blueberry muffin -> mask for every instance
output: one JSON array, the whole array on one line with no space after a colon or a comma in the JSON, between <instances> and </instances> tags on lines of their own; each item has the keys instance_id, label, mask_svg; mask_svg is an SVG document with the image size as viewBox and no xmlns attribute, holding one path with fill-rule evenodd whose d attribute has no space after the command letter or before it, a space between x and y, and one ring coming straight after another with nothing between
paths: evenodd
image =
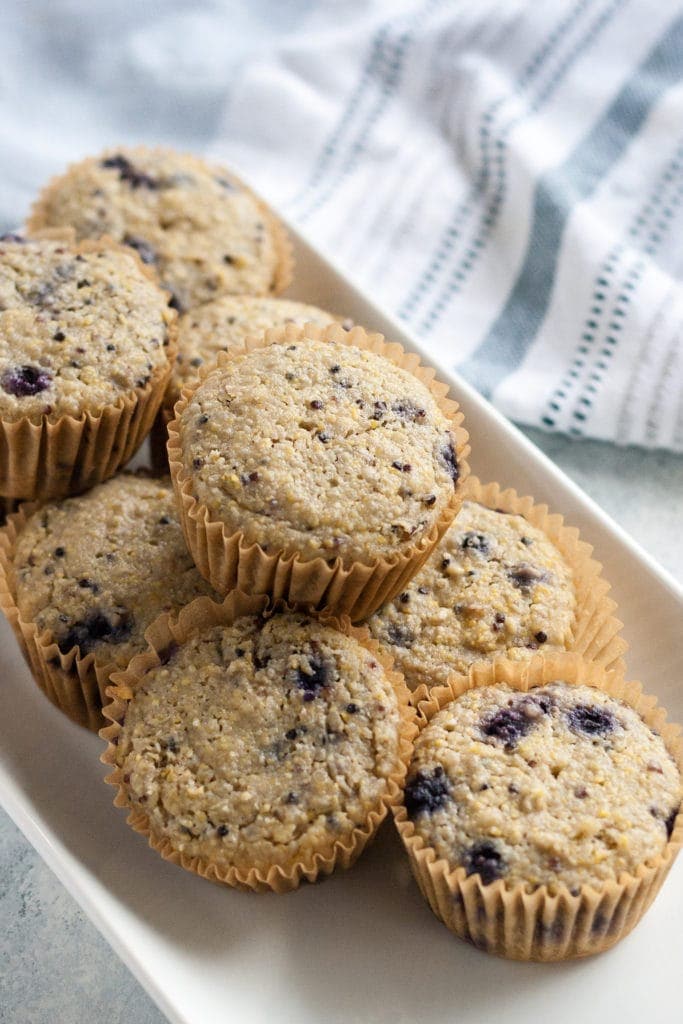
<instances>
[{"instance_id":1,"label":"blueberry muffin","mask_svg":"<svg viewBox=\"0 0 683 1024\"><path fill-rule=\"evenodd\" d=\"M552 893L562 884L578 895L580 887L617 879L624 871L632 874L648 859L662 853L670 837L683 794L679 769L662 740L630 706L599 690L557 681L522 694L503 684L470 690L435 715L418 739L405 792L405 807L418 836L452 867L463 867L466 875L479 874L484 885L499 879L533 888L543 885Z\"/></svg>"},{"instance_id":2,"label":"blueberry muffin","mask_svg":"<svg viewBox=\"0 0 683 1024\"><path fill-rule=\"evenodd\" d=\"M305 338L295 345L274 344L239 356L203 380L178 418L184 465L200 502L231 531L241 528L248 539L257 540L265 549L296 552L305 558L338 556L344 559L369 561L388 556L425 535L449 501L458 480L457 458L450 426L426 386L381 356L347 346Z\"/></svg>"},{"instance_id":3,"label":"blueberry muffin","mask_svg":"<svg viewBox=\"0 0 683 1024\"><path fill-rule=\"evenodd\" d=\"M667 722L665 712L635 684L574 654L550 653L523 663L502 659L474 666L467 675L455 676L419 704L420 730L406 782L403 804L395 808L396 823L418 884L434 912L454 933L486 951L514 959L552 961L588 955L609 948L636 925L659 890L683 841L681 814L683 751L679 727Z\"/></svg>"},{"instance_id":4,"label":"blueberry muffin","mask_svg":"<svg viewBox=\"0 0 683 1024\"><path fill-rule=\"evenodd\" d=\"M378 611L367 623L373 636L391 653L412 691L423 683L428 687L445 684L450 672L464 672L475 661L503 655L516 660L529 659L537 650L565 650L571 648L577 599L571 569L549 536L520 515L492 509L472 501L465 501L453 524L421 570L398 596Z\"/></svg>"},{"instance_id":5,"label":"blueberry muffin","mask_svg":"<svg viewBox=\"0 0 683 1024\"><path fill-rule=\"evenodd\" d=\"M199 596L213 594L209 586L195 568L183 538L170 481L123 473L79 497L41 507L26 518L18 533L6 571L10 578L19 621L32 638L47 674L62 683L72 704L64 708L73 717L95 719L90 723L100 727L99 710L110 670L125 667L133 655L146 648L145 630L163 612L181 608ZM90 685L98 683L84 706L83 681ZM87 669L81 663L89 656Z\"/></svg>"},{"instance_id":6,"label":"blueberry muffin","mask_svg":"<svg viewBox=\"0 0 683 1024\"><path fill-rule=\"evenodd\" d=\"M13 235L0 242L0 420L5 437L0 464L0 495L22 498L55 496L99 482L131 455L147 433L162 397L170 371L169 355L174 355L176 314L168 309L166 296L150 278L135 255L122 247L100 243L75 245L56 239L25 240Z\"/></svg>"},{"instance_id":7,"label":"blueberry muffin","mask_svg":"<svg viewBox=\"0 0 683 1024\"><path fill-rule=\"evenodd\" d=\"M337 321L333 315L315 306L290 300L256 296L225 296L204 305L182 316L179 321L178 354L165 399L165 405L172 408L183 387L196 383L207 364L214 362L219 352L239 349L248 336L262 336L267 329L290 323L302 326L309 321L324 327Z\"/></svg>"},{"instance_id":8,"label":"blueberry muffin","mask_svg":"<svg viewBox=\"0 0 683 1024\"><path fill-rule=\"evenodd\" d=\"M35 204L28 229L71 226L80 240L107 235L135 249L143 261L155 269L164 287L172 293L174 306L182 312L226 294L265 294L278 292L288 284L290 256L285 234L266 206L229 171L192 156L166 149L128 148L121 147L71 166L64 175L50 181Z\"/></svg>"},{"instance_id":9,"label":"blueberry muffin","mask_svg":"<svg viewBox=\"0 0 683 1024\"><path fill-rule=\"evenodd\" d=\"M444 390L412 356L357 327L347 332L338 323L322 330L311 324L275 329L249 351L221 359L190 396L176 404L175 419L169 426L169 459L188 543L198 566L220 593L236 588L345 613L355 619L371 613L419 566L450 522L461 502L461 482L466 473L467 438L455 403L442 398Z\"/></svg>"},{"instance_id":10,"label":"blueberry muffin","mask_svg":"<svg viewBox=\"0 0 683 1024\"><path fill-rule=\"evenodd\" d=\"M254 614L196 630L138 671L134 662L128 673L116 677L118 695L126 702L107 714L120 723L108 737L116 740L107 759L117 770L109 781L117 783L137 829L149 835L152 845L184 866L224 882L256 888L295 888L303 873L312 881L320 867L331 870L339 854L347 867L382 820L405 772L402 738L407 693L401 710L396 684L372 652L352 637L300 614L280 613L266 620Z\"/></svg>"}]
</instances>

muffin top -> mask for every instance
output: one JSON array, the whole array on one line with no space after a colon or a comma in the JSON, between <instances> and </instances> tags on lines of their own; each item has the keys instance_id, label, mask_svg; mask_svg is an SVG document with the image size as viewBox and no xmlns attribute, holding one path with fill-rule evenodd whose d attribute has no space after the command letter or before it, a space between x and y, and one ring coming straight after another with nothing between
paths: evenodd
<instances>
[{"instance_id":1,"label":"muffin top","mask_svg":"<svg viewBox=\"0 0 683 1024\"><path fill-rule=\"evenodd\" d=\"M270 345L235 358L203 379L180 415L178 423L183 462L195 497L232 532L240 531L267 550L298 552L304 560L318 557L370 563L409 549L430 531L452 499L458 476L454 434L430 391L416 377L379 355L345 344L300 336L296 342Z\"/></svg>"},{"instance_id":2,"label":"muffin top","mask_svg":"<svg viewBox=\"0 0 683 1024\"><path fill-rule=\"evenodd\" d=\"M176 851L208 860L223 869L233 866L241 870L291 864L346 838L377 809L388 790L388 779L399 770L400 715L395 690L375 657L355 640L300 614L279 614L265 622L257 616L240 618L231 626L214 626L175 649L168 662L147 672L140 680L129 703L116 750L116 764L121 768L128 802L148 815L152 834L167 839Z\"/></svg>"},{"instance_id":3,"label":"muffin top","mask_svg":"<svg viewBox=\"0 0 683 1024\"><path fill-rule=\"evenodd\" d=\"M169 331L177 315L168 309L166 296L146 274L136 257L121 247L87 244L79 246L56 240L23 240L17 236L5 236L0 242L0 417L12 421L27 417L37 422L44 416L53 421L64 415L78 417L86 411L96 413L168 370Z\"/></svg>"},{"instance_id":4,"label":"muffin top","mask_svg":"<svg viewBox=\"0 0 683 1024\"><path fill-rule=\"evenodd\" d=\"M571 570L549 538L521 516L493 510L474 502L465 502L453 523L426 563L403 592L377 612L368 622L372 634L392 655L412 691L424 682L427 686L444 685L450 672L465 672L474 661L504 655L516 661L531 657L542 645L545 650L567 649L572 641L576 599Z\"/></svg>"},{"instance_id":5,"label":"muffin top","mask_svg":"<svg viewBox=\"0 0 683 1024\"><path fill-rule=\"evenodd\" d=\"M31 516L17 540L14 562L17 607L22 620L36 622L39 634L49 629L63 654L78 645L81 658L92 652L100 665L115 662L123 669L133 655L146 648L143 632L161 612L179 609L200 595L216 596L196 569L185 545L170 481L122 474L94 488L85 495L42 507Z\"/></svg>"},{"instance_id":6,"label":"muffin top","mask_svg":"<svg viewBox=\"0 0 683 1024\"><path fill-rule=\"evenodd\" d=\"M544 884L554 891L561 882L575 892L584 884L598 884L635 870L649 858L661 853L670 837L682 794L680 772L659 734L651 730L633 708L595 688L556 682L522 693L503 684L472 689L437 713L417 739L405 793L405 805L417 834L454 868L462 865L468 875L479 873L484 884L500 879L534 888Z\"/></svg>"},{"instance_id":7,"label":"muffin top","mask_svg":"<svg viewBox=\"0 0 683 1024\"><path fill-rule=\"evenodd\" d=\"M229 293L265 294L275 289L283 258L280 230L266 207L237 179L225 169L168 149L118 148L84 160L47 185L33 210L29 229L69 225L75 229L78 238L96 238L105 234L136 249L145 263L154 266L164 287L172 291L176 308L182 311Z\"/></svg>"},{"instance_id":8,"label":"muffin top","mask_svg":"<svg viewBox=\"0 0 683 1024\"><path fill-rule=\"evenodd\" d=\"M290 300L245 295L241 296L225 296L204 305L182 316L179 321L178 355L167 391L165 405L174 405L183 387L197 381L203 364L213 362L219 352L240 346L249 335L262 336L267 329L292 323L302 326L309 321L323 327L335 322L336 318L331 314L314 306Z\"/></svg>"}]
</instances>

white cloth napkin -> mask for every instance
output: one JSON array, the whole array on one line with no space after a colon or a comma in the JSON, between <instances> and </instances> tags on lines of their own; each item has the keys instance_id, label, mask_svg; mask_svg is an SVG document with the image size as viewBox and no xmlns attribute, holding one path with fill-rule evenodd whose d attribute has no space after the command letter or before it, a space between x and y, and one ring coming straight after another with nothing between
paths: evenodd
<instances>
[{"instance_id":1,"label":"white cloth napkin","mask_svg":"<svg viewBox=\"0 0 683 1024\"><path fill-rule=\"evenodd\" d=\"M212 153L234 164L381 303L398 314L438 359L458 369L507 415L526 424L614 441L683 451L683 295L679 282L683 258L683 6L646 0L374 0L339 0L317 4L291 33L280 37L238 76Z\"/></svg>"}]
</instances>

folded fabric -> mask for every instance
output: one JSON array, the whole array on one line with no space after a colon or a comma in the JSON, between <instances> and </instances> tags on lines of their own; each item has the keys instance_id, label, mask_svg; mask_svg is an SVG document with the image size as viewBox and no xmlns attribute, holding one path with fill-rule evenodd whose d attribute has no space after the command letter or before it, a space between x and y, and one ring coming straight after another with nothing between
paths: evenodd
<instances>
[{"instance_id":1,"label":"folded fabric","mask_svg":"<svg viewBox=\"0 0 683 1024\"><path fill-rule=\"evenodd\" d=\"M292 32L279 37L237 77L212 153L236 165L365 288L415 332L435 359L459 370L505 413L519 422L571 434L683 451L683 296L679 282L683 256L678 244L683 218L683 5L635 0L515 0L375 0L315 4Z\"/></svg>"}]
</instances>

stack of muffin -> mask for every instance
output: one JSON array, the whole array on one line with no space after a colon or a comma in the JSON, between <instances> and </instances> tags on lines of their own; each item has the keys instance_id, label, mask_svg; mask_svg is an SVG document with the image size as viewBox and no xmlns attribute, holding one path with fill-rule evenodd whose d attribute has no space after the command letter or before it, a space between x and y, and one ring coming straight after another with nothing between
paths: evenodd
<instances>
[{"instance_id":1,"label":"stack of muffin","mask_svg":"<svg viewBox=\"0 0 683 1024\"><path fill-rule=\"evenodd\" d=\"M26 235L0 239L0 495L9 519L0 534L0 602L41 689L71 719L102 732L117 803L164 858L227 885L282 892L354 862L391 807L418 883L433 910L457 934L494 953L525 959L555 960L606 949L632 928L657 892L683 839L680 816L682 751L677 731L623 674L621 627L591 548L544 506L469 476L463 415L433 374L399 346L314 306L275 297L292 279L292 256L285 233L265 205L228 171L170 151L132 149L85 160L48 185L34 207ZM123 469L148 435L156 473Z\"/></svg>"}]
</instances>

